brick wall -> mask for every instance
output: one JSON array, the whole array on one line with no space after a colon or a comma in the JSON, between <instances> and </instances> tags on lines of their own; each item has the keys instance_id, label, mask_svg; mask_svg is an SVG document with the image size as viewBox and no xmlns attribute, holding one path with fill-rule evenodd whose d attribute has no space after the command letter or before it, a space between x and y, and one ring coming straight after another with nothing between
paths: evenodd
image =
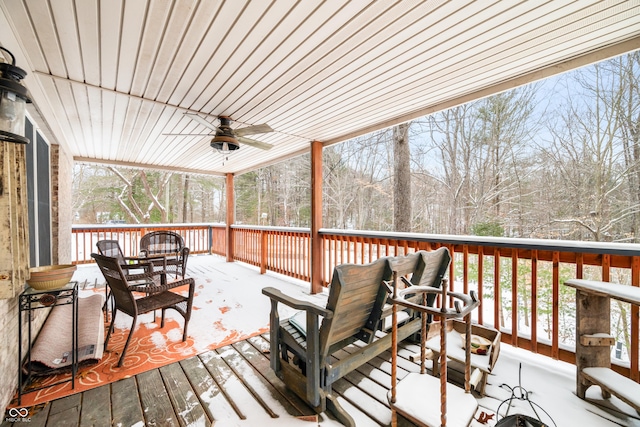
<instances>
[{"instance_id":1,"label":"brick wall","mask_svg":"<svg viewBox=\"0 0 640 427\"><path fill-rule=\"evenodd\" d=\"M18 297L8 299L0 299L0 408L4 414L7 406L11 403L12 399L17 391L18 385L18 302ZM32 336L35 337L50 310L48 309L41 309L34 312L34 318L32 322ZM22 346L23 352L23 356L28 347L27 318L23 313L23 342ZM3 416L0 421L4 420Z\"/></svg>"},{"instance_id":2,"label":"brick wall","mask_svg":"<svg viewBox=\"0 0 640 427\"><path fill-rule=\"evenodd\" d=\"M71 233L73 217L72 200L73 158L59 145L51 145L51 202L52 236L52 264L67 264L71 263Z\"/></svg>"},{"instance_id":3,"label":"brick wall","mask_svg":"<svg viewBox=\"0 0 640 427\"><path fill-rule=\"evenodd\" d=\"M5 408L10 402L17 388L18 378L17 379L18 365L18 348L17 344L18 336L18 311L17 307L18 297L10 299L0 299L0 372L3 372L0 376L0 408Z\"/></svg>"}]
</instances>

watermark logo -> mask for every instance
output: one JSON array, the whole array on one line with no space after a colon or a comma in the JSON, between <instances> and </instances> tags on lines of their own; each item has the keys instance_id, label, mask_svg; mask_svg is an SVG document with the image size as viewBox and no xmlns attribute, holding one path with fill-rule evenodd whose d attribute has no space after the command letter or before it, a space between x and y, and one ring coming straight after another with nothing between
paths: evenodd
<instances>
[{"instance_id":1,"label":"watermark logo","mask_svg":"<svg viewBox=\"0 0 640 427\"><path fill-rule=\"evenodd\" d=\"M5 417L5 422L13 422L11 423L20 422L29 422L32 420L29 416L29 410L26 408L10 408L6 411L8 416Z\"/></svg>"}]
</instances>

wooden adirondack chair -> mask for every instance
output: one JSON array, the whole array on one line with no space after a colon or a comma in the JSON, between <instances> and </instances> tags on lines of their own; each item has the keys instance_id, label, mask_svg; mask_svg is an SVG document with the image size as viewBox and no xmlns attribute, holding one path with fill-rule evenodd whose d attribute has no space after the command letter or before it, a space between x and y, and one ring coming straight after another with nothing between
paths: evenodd
<instances>
[{"instance_id":1,"label":"wooden adirondack chair","mask_svg":"<svg viewBox=\"0 0 640 427\"><path fill-rule=\"evenodd\" d=\"M271 344L271 367L285 384L319 413L328 410L346 426L355 426L355 422L341 407L332 391L332 383L391 347L391 333L376 339L376 332L385 308L387 297L384 281L391 279L390 258L382 258L370 264L363 265L343 264L335 267L326 307L289 297L275 288L264 288L262 292L271 298L270 330ZM426 286L438 286L449 262L448 252L438 251L431 252L422 251L403 257L396 257L395 271L410 276L411 284ZM421 329L421 320L417 318L409 321L397 330L397 340L403 340ZM300 323L298 315L281 321L278 312L278 302L306 313ZM332 359L330 355L359 340L367 345L339 360ZM320 325L319 316L323 318Z\"/></svg>"}]
</instances>

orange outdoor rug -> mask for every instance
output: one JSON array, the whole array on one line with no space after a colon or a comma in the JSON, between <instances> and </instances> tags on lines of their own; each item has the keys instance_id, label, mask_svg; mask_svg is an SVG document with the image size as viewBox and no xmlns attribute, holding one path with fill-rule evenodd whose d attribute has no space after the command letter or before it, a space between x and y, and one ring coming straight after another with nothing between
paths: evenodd
<instances>
[{"instance_id":1,"label":"orange outdoor rug","mask_svg":"<svg viewBox=\"0 0 640 427\"><path fill-rule=\"evenodd\" d=\"M103 385L191 357L204 352L231 344L268 331L268 311L262 308L256 311L256 305L269 307L268 300L259 294L261 287L249 292L236 284L232 287L226 286L223 279L216 287L209 278L196 278L196 294L186 342L182 342L183 318L173 310L167 310L164 328L160 328L161 314L158 310L156 322L153 322L153 312L138 316L138 321L121 368L117 365L131 325L131 318L120 311L116 317L116 324L107 349L98 363L90 366L81 366L76 377L75 388L71 389L71 382L60 384L23 394L20 407L32 406ZM36 378L30 385L33 389L56 383L63 379L70 378L70 372ZM85 294L104 293L103 289L80 292ZM18 406L17 393L10 406ZM105 324L105 337L108 324ZM187 292L186 285L183 292Z\"/></svg>"},{"instance_id":2,"label":"orange outdoor rug","mask_svg":"<svg viewBox=\"0 0 640 427\"><path fill-rule=\"evenodd\" d=\"M22 395L21 407L33 406L39 404L106 384L194 356L198 353L191 334L185 342L181 341L182 322L171 319L165 322L165 327L161 330L157 324L145 323L136 329L129 345L122 368L117 367L121 352L127 337L128 330L116 329L110 338L109 347L98 364L90 366L81 367L76 377L75 389L71 389L71 382L61 384ZM228 345L268 331L268 326L246 336L230 329L227 336L219 342L213 343L206 348L210 350ZM56 383L63 379L70 378L70 373L46 376L37 379L32 383L36 388ZM212 325L212 327L224 327L221 325ZM11 406L17 405L16 399ZM158 314L158 324L160 319Z\"/></svg>"}]
</instances>

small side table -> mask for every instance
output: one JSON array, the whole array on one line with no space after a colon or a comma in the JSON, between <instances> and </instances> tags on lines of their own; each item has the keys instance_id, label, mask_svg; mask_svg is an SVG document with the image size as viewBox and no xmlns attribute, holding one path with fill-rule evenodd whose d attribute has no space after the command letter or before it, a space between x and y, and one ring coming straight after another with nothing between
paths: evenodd
<instances>
[{"instance_id":1,"label":"small side table","mask_svg":"<svg viewBox=\"0 0 640 427\"><path fill-rule=\"evenodd\" d=\"M78 361L78 282L73 281L60 288L49 290L36 290L28 286L25 290L19 297L19 317L18 328L19 336L18 355L19 359L18 376L19 381L18 394L18 404L21 404L21 399L25 391L29 392L38 390L71 381L73 389L75 386L75 378L77 373ZM72 358L72 362L71 366L72 372L71 378L41 387L27 388L32 379L32 365L31 356L32 334L32 312L39 309L53 307L62 305L72 305L72 331L71 336ZM28 346L26 366L27 368L27 373L23 375L23 355L22 348L23 328L22 313L26 313L28 320Z\"/></svg>"}]
</instances>

